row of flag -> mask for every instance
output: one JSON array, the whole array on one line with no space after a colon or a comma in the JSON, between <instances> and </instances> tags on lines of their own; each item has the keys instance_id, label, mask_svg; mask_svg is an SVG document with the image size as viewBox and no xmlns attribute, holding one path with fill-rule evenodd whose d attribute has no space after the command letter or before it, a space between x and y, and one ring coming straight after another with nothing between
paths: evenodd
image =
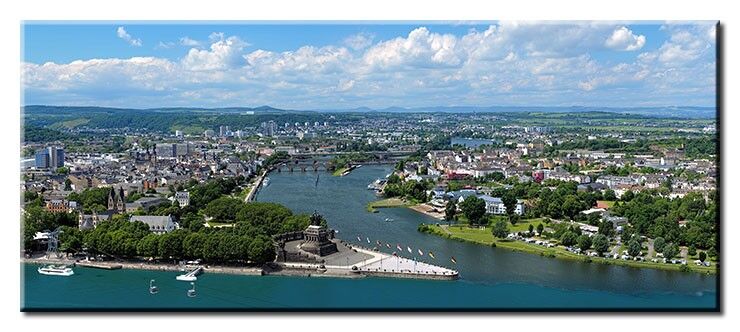
<instances>
[{"instance_id":1,"label":"row of flag","mask_svg":"<svg viewBox=\"0 0 740 332\"><path fill-rule=\"evenodd\" d=\"M426 254L433 259L437 259L436 258L431 250ZM396 244L396 249L400 252L404 251L400 244ZM409 254L413 254L413 250L408 246L406 246L406 250L407 250ZM457 264L457 261L453 255L450 259L452 263ZM424 252L420 249L417 250L419 256L424 256ZM377 245L382 247L381 241L375 240ZM385 246L389 249L391 249L391 245L389 243L385 243ZM371 244L369 237L366 237L366 243ZM363 242L360 236L357 237L358 242ZM393 254L394 256L398 256L397 252L394 251Z\"/></svg>"}]
</instances>

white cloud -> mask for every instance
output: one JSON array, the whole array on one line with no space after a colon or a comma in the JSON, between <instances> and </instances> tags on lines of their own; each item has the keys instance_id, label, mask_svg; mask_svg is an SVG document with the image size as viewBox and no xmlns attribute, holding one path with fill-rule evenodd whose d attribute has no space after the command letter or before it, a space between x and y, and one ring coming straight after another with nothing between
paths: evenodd
<instances>
[{"instance_id":1,"label":"white cloud","mask_svg":"<svg viewBox=\"0 0 740 332\"><path fill-rule=\"evenodd\" d=\"M282 52L267 49L247 50L249 44L237 37L216 33L209 35L210 45L198 46L188 36L160 46L192 45L179 61L150 57L143 58L82 60L64 64L22 64L23 84L30 96L79 101L85 104L101 104L97 100L112 101L119 95L123 104L133 99L147 106L213 103L217 107L219 103L252 105L259 104L300 108L346 106L439 105L455 102L481 105L551 103L581 104L618 98L624 103L639 103L644 100L670 100L688 93L693 96L713 96L714 65L709 30L705 27L676 27L669 24L664 32L671 37L661 46L655 44L650 51L622 55L618 64L589 55L594 50L637 50L648 43L621 24L588 23L554 24L523 22L500 22L480 31L472 30L460 35L436 33L432 28L419 27L402 36L373 42L350 36L339 45L318 47L309 45ZM116 95L106 97L100 91Z\"/></svg>"},{"instance_id":2,"label":"white cloud","mask_svg":"<svg viewBox=\"0 0 740 332\"><path fill-rule=\"evenodd\" d=\"M156 47L158 49L168 49L172 48L175 44L174 42L166 42L160 41Z\"/></svg>"},{"instance_id":3,"label":"white cloud","mask_svg":"<svg viewBox=\"0 0 740 332\"><path fill-rule=\"evenodd\" d=\"M192 47L199 46L202 44L199 41L192 39L187 36L183 37L182 37L179 39L180 45Z\"/></svg>"},{"instance_id":4,"label":"white cloud","mask_svg":"<svg viewBox=\"0 0 740 332\"><path fill-rule=\"evenodd\" d=\"M348 37L344 39L343 43L354 50L361 50L366 48L371 45L375 37L373 34L365 33L360 33Z\"/></svg>"},{"instance_id":5,"label":"white cloud","mask_svg":"<svg viewBox=\"0 0 740 332\"><path fill-rule=\"evenodd\" d=\"M223 70L237 67L245 65L246 61L242 55L242 50L249 44L234 36L223 39L223 34L220 34L220 39L210 45L210 50L203 50L195 48L191 48L188 53L182 61L186 69L194 71Z\"/></svg>"},{"instance_id":6,"label":"white cloud","mask_svg":"<svg viewBox=\"0 0 740 332\"><path fill-rule=\"evenodd\" d=\"M643 35L635 35L631 30L624 26L622 26L614 30L609 38L605 42L605 46L612 49L623 51L633 51L641 49L645 44L647 38Z\"/></svg>"},{"instance_id":7,"label":"white cloud","mask_svg":"<svg viewBox=\"0 0 740 332\"><path fill-rule=\"evenodd\" d=\"M337 87L339 92L344 92L348 91L352 89L355 83L355 81L353 80L340 80L340 81Z\"/></svg>"},{"instance_id":8,"label":"white cloud","mask_svg":"<svg viewBox=\"0 0 740 332\"><path fill-rule=\"evenodd\" d=\"M129 43L129 45L138 47L142 46L142 42L141 39L136 39L131 36L122 26L119 26L116 32L118 37Z\"/></svg>"}]
</instances>

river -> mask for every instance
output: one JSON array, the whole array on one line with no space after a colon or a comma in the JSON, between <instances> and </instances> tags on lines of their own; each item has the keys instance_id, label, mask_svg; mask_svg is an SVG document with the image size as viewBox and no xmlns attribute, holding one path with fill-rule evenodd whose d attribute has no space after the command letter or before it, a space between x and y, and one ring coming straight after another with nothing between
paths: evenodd
<instances>
[{"instance_id":1,"label":"river","mask_svg":"<svg viewBox=\"0 0 740 332\"><path fill-rule=\"evenodd\" d=\"M630 310L653 309L715 309L717 298L715 275L644 269L558 260L539 256L455 241L417 232L418 223L434 223L434 219L405 208L380 209L379 213L368 213L364 206L377 197L365 187L375 179L383 177L391 170L388 166L364 166L343 177L335 177L323 172L316 184L317 172L271 173L269 184L258 193L257 200L282 203L297 213L311 213L315 210L326 217L331 228L339 230L339 237L351 242L369 237L373 243L378 240L435 253L435 261L425 255L423 260L457 269L462 279L455 281L405 280L381 278L346 279L269 276L265 277L207 274L199 277L197 298L189 298L184 294L190 285L173 280L177 273L133 270L105 271L76 267L75 276L68 278L42 276L35 272L36 265L21 265L25 275L23 305L27 310L56 308L65 309L79 308L111 310L138 309L275 310L428 309L613 309ZM150 279L156 279L161 290L159 294L149 295L147 286ZM452 255L457 259L457 265L449 261ZM389 217L394 222L384 222Z\"/></svg>"}]
</instances>

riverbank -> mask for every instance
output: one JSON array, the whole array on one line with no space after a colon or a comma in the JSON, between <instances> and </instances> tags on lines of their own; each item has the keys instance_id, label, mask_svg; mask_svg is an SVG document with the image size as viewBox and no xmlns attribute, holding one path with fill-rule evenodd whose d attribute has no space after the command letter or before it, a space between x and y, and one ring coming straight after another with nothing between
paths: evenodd
<instances>
[{"instance_id":1,"label":"riverbank","mask_svg":"<svg viewBox=\"0 0 740 332\"><path fill-rule=\"evenodd\" d=\"M377 209L385 208L408 207L413 207L414 203L401 198L393 197L395 198L390 198L369 202L366 207L366 211L373 213L377 212Z\"/></svg>"},{"instance_id":2,"label":"riverbank","mask_svg":"<svg viewBox=\"0 0 740 332\"><path fill-rule=\"evenodd\" d=\"M420 204L408 206L408 208L433 218L440 220L444 220L444 212L435 212L436 209L430 205L425 203L421 203L423 204Z\"/></svg>"},{"instance_id":3,"label":"riverbank","mask_svg":"<svg viewBox=\"0 0 740 332\"><path fill-rule=\"evenodd\" d=\"M68 259L40 258L21 258L21 263L36 264L49 264L70 265L75 264L82 267L108 269L122 269L145 270L159 271L182 272L189 269L179 265L162 263L134 262L95 262L95 266L88 266L74 260ZM204 271L208 273L213 273L239 275L245 275L256 276L265 274L262 268L254 267L213 266L209 265L204 265Z\"/></svg>"},{"instance_id":4,"label":"riverbank","mask_svg":"<svg viewBox=\"0 0 740 332\"><path fill-rule=\"evenodd\" d=\"M471 243L539 255L545 257L575 261L641 268L647 268L677 271L681 271L681 264L676 264L656 263L648 261L638 261L606 258L602 257L594 257L576 254L568 251L561 247L548 247L512 240L504 240L494 238L489 227L483 229L464 227L449 227L442 225L424 225L419 227L419 231L426 233L440 236L446 238ZM716 266L707 267L694 265L690 261L686 266L688 271L707 274L715 274L717 270Z\"/></svg>"}]
</instances>

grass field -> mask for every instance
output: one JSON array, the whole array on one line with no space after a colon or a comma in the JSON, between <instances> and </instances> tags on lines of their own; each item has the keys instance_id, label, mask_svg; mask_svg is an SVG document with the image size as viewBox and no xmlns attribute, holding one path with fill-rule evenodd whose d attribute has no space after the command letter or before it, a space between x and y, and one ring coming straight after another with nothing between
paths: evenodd
<instances>
[{"instance_id":1,"label":"grass field","mask_svg":"<svg viewBox=\"0 0 740 332\"><path fill-rule=\"evenodd\" d=\"M680 265L648 262L644 261L631 261L615 259L609 259L601 257L590 257L569 252L562 247L557 247L549 248L534 244L530 244L520 241L515 241L498 239L493 237L490 227L480 228L472 228L465 226L455 226L447 227L432 225L426 225L422 231L429 233L456 240L501 248L534 254L547 257L615 265L643 268L650 268L680 271ZM711 274L716 273L716 266L707 267L701 266L696 266L690 262L686 265L690 271L694 272ZM521 225L537 224L540 221L530 220L518 223L517 228ZM511 232L514 227L510 227Z\"/></svg>"},{"instance_id":2,"label":"grass field","mask_svg":"<svg viewBox=\"0 0 740 332\"><path fill-rule=\"evenodd\" d=\"M385 199L374 201L367 204L366 208L368 212L376 212L377 209L382 208L404 207L414 205L414 203L400 198L389 198Z\"/></svg>"}]
</instances>

